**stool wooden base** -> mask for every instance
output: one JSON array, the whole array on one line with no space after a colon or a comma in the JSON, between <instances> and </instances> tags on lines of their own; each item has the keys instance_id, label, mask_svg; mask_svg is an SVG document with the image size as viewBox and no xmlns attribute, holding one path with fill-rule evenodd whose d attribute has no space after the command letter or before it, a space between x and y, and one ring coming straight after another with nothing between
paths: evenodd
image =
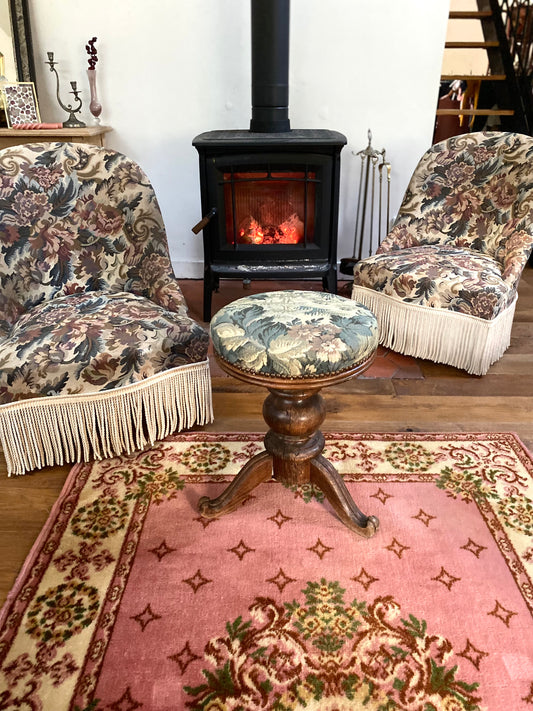
<instances>
[{"instance_id":1,"label":"stool wooden base","mask_svg":"<svg viewBox=\"0 0 533 711\"><path fill-rule=\"evenodd\" d=\"M356 365L351 370L318 378L291 380L262 376L242 371L227 363L217 356L217 361L225 371L246 382L266 386L270 392L263 405L263 416L270 428L264 439L265 451L253 456L219 497L212 499L203 496L199 501L200 514L207 518L216 518L236 509L257 485L272 479L288 485L314 484L323 492L340 519L348 528L365 537L373 536L380 525L376 516L367 516L360 511L353 500L341 476L334 467L321 453L324 447L324 438L319 428L325 417L325 407L320 391L323 387L343 381L366 370L374 358L374 354L365 361Z\"/></svg>"}]
</instances>

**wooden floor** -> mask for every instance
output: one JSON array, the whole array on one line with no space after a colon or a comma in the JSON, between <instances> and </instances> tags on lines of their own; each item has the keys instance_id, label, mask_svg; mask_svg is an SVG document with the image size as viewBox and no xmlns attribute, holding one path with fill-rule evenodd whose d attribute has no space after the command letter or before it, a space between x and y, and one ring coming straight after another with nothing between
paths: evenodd
<instances>
[{"instance_id":1,"label":"wooden floor","mask_svg":"<svg viewBox=\"0 0 533 711\"><path fill-rule=\"evenodd\" d=\"M520 283L518 303L513 328L511 346L502 359L483 377L470 376L454 368L423 361L417 361L422 377L355 379L322 391L326 401L328 415L322 429L326 431L394 432L399 431L431 432L458 431L470 432L509 431L517 433L527 447L533 452L533 268L527 266ZM49 468L21 477L7 478L4 460L0 455L0 605L4 601L63 484L70 466ZM266 431L261 412L265 393L262 389L236 381L213 369L213 393L215 422L203 429L207 431ZM200 321L202 312L201 282L182 281L182 287L188 302L191 316ZM229 301L251 293L243 290L242 283L225 281L213 300L213 312ZM298 284L264 282L253 284L254 291L267 291L274 288L307 288L320 286L308 282Z\"/></svg>"}]
</instances>

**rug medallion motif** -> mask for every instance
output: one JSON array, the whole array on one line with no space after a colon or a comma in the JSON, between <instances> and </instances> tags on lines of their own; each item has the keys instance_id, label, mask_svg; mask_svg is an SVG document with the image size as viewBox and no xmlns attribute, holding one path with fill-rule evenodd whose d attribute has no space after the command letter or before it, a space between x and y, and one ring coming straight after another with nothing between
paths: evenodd
<instances>
[{"instance_id":1,"label":"rug medallion motif","mask_svg":"<svg viewBox=\"0 0 533 711\"><path fill-rule=\"evenodd\" d=\"M240 508L215 521L200 518L196 506L201 495L216 496L247 460L262 449L262 435L189 433L173 436L141 454L75 466L0 615L0 710L71 711L253 711L261 709L277 711L472 711L533 710L533 461L513 434L326 434L325 456L335 464L363 511L379 516L381 528L372 539L361 538L341 524L320 492L308 487L289 489L275 482L258 486Z\"/></svg>"}]
</instances>

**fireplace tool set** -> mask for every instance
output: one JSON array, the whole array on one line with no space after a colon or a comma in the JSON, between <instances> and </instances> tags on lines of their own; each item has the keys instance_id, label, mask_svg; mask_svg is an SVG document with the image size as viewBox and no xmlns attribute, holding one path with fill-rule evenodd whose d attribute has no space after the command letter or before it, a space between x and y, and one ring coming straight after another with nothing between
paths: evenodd
<instances>
[{"instance_id":1,"label":"fireplace tool set","mask_svg":"<svg viewBox=\"0 0 533 711\"><path fill-rule=\"evenodd\" d=\"M380 244L383 236L387 234L389 228L390 212L390 195L391 165L386 159L386 149L379 151L372 147L372 134L369 128L368 133L368 144L366 148L354 154L361 157L360 175L353 252L352 258L341 258L339 270L344 274L352 275L355 264L363 258L363 245L365 236L368 232L368 257L374 252L374 226L377 218L377 248ZM375 217L376 187L377 186L377 215ZM370 199L370 215L367 210ZM384 183L384 172L386 176L386 187Z\"/></svg>"}]
</instances>

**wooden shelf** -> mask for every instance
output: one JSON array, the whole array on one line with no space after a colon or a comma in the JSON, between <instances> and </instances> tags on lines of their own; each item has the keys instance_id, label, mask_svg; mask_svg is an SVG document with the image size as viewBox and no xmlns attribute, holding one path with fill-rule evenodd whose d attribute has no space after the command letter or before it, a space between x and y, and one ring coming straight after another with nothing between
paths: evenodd
<instances>
[{"instance_id":1,"label":"wooden shelf","mask_svg":"<svg viewBox=\"0 0 533 711\"><path fill-rule=\"evenodd\" d=\"M499 47L499 42L496 40L489 41L449 41L445 43L445 49L484 49L495 48Z\"/></svg>"},{"instance_id":2,"label":"wooden shelf","mask_svg":"<svg viewBox=\"0 0 533 711\"><path fill-rule=\"evenodd\" d=\"M506 74L482 75L460 74L444 74L440 77L442 81L452 81L456 80L473 81L505 81L506 77Z\"/></svg>"},{"instance_id":3,"label":"wooden shelf","mask_svg":"<svg viewBox=\"0 0 533 711\"><path fill-rule=\"evenodd\" d=\"M469 116L510 116L514 115L514 110L506 109L437 109L436 114L438 116L462 116L460 115Z\"/></svg>"},{"instance_id":4,"label":"wooden shelf","mask_svg":"<svg viewBox=\"0 0 533 711\"><path fill-rule=\"evenodd\" d=\"M66 142L75 142L100 146L104 146L105 135L114 129L107 126L88 126L90 127L78 128L42 129L24 129L0 128L0 149L18 145L36 142L53 142L57 141Z\"/></svg>"},{"instance_id":5,"label":"wooden shelf","mask_svg":"<svg viewBox=\"0 0 533 711\"><path fill-rule=\"evenodd\" d=\"M487 18L492 16L492 10L480 11L474 11L466 10L464 11L450 11L449 15L449 19L480 19Z\"/></svg>"}]
</instances>

